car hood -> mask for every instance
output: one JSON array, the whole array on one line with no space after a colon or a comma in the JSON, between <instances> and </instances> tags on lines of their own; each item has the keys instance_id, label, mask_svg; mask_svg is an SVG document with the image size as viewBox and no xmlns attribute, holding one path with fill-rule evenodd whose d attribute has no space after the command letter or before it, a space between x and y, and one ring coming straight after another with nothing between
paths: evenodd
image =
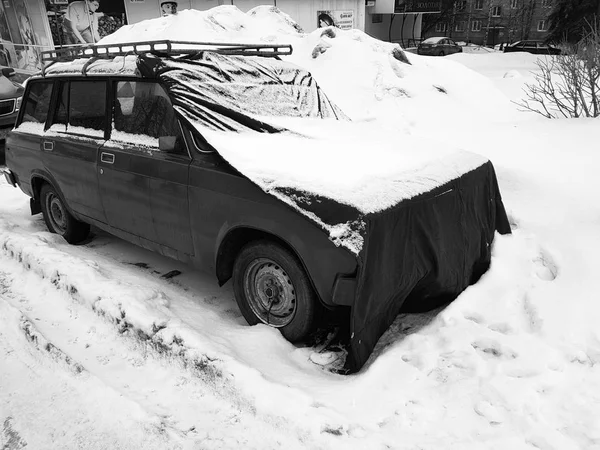
<instances>
[{"instance_id":1,"label":"car hood","mask_svg":"<svg viewBox=\"0 0 600 450\"><path fill-rule=\"evenodd\" d=\"M0 99L7 99L19 97L23 95L24 89L20 84L13 82L4 76L0 76Z\"/></svg>"}]
</instances>

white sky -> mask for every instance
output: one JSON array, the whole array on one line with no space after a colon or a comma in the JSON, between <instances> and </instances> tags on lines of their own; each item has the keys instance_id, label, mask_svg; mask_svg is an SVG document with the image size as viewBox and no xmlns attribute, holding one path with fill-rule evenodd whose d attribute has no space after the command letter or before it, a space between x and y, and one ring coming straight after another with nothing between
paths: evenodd
<instances>
[{"instance_id":1,"label":"white sky","mask_svg":"<svg viewBox=\"0 0 600 450\"><path fill-rule=\"evenodd\" d=\"M537 56L526 54L466 53L440 59L407 54L413 66L396 63L387 53L390 47L356 31L342 32L334 39L296 35L281 16L261 12L259 21L226 6L209 13L182 11L178 17L142 22L120 32L124 41L132 31L138 37L216 38L262 41L277 39L294 44L292 60L310 70L324 90L361 128L386 131L372 139L374 143L392 133L399 148L423 140L428 145L477 153L493 161L514 234L495 238L491 270L446 308L426 314L398 316L363 370L355 376L339 376L312 362L329 359L311 348L296 348L267 326L248 327L238 311L229 285L219 289L213 275L199 272L99 232L85 245L71 246L47 231L40 216L30 217L27 197L0 179L0 443L9 448L73 449L267 448L414 449L600 449L600 309L596 279L600 241L599 119L551 120L519 111L510 101L520 99L522 85L530 80ZM159 354L135 338L135 330L143 330L167 352ZM351 148L358 164L371 155L370 149ZM158 276L175 268L183 273L169 282ZM311 56L314 46L325 43L329 49L314 60ZM201 18L210 13L224 28L205 25ZM182 366L196 362L195 371ZM133 265L145 262L147 270Z\"/></svg>"}]
</instances>

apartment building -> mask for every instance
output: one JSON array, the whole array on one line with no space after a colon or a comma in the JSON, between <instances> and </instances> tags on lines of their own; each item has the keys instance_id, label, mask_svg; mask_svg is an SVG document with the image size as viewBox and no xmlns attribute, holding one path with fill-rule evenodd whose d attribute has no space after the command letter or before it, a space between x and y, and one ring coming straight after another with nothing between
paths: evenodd
<instances>
[{"instance_id":1,"label":"apartment building","mask_svg":"<svg viewBox=\"0 0 600 450\"><path fill-rule=\"evenodd\" d=\"M456 0L450 9L437 16L432 15L424 18L423 29L423 38L435 36L446 36L458 41L470 42L475 44L493 46L499 44L504 44L526 39L537 40L544 40L548 34L549 22L548 18L553 8L553 0Z\"/></svg>"}]
</instances>

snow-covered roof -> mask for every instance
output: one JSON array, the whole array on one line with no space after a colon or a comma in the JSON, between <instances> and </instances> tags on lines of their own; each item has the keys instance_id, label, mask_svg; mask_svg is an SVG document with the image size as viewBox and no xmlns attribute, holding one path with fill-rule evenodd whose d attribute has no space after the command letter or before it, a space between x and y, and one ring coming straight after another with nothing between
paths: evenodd
<instances>
[{"instance_id":1,"label":"snow-covered roof","mask_svg":"<svg viewBox=\"0 0 600 450\"><path fill-rule=\"evenodd\" d=\"M442 40L447 38L443 36L440 37L431 37L422 41L422 43L427 44L435 44L440 42Z\"/></svg>"},{"instance_id":2,"label":"snow-covered roof","mask_svg":"<svg viewBox=\"0 0 600 450\"><path fill-rule=\"evenodd\" d=\"M137 55L131 55L129 56L117 56L112 59L100 59L93 62L85 68L86 75L113 75L140 76L137 66ZM46 76L81 75L84 68L85 64L89 62L91 58L82 58L67 62L58 62L48 65L44 72Z\"/></svg>"}]
</instances>

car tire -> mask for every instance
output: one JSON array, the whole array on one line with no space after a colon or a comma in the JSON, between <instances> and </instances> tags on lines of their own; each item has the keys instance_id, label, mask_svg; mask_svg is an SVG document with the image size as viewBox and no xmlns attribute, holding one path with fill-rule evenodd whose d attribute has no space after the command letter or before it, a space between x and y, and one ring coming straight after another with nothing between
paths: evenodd
<instances>
[{"instance_id":1,"label":"car tire","mask_svg":"<svg viewBox=\"0 0 600 450\"><path fill-rule=\"evenodd\" d=\"M318 299L309 278L297 257L281 245L267 240L253 241L243 247L235 259L233 270L233 286L236 301L243 316L250 325L261 323L277 328L288 341L295 342L302 340L313 330Z\"/></svg>"},{"instance_id":2,"label":"car tire","mask_svg":"<svg viewBox=\"0 0 600 450\"><path fill-rule=\"evenodd\" d=\"M443 56L441 57L445 56L445 54L443 50L439 50L437 53L437 56Z\"/></svg>"},{"instance_id":3,"label":"car tire","mask_svg":"<svg viewBox=\"0 0 600 450\"><path fill-rule=\"evenodd\" d=\"M42 213L47 227L50 232L61 235L69 244L76 244L86 239L89 234L90 228L89 224L79 221L72 216L68 210L63 200L54 187L49 184L44 184L40 191L40 197Z\"/></svg>"}]
</instances>

